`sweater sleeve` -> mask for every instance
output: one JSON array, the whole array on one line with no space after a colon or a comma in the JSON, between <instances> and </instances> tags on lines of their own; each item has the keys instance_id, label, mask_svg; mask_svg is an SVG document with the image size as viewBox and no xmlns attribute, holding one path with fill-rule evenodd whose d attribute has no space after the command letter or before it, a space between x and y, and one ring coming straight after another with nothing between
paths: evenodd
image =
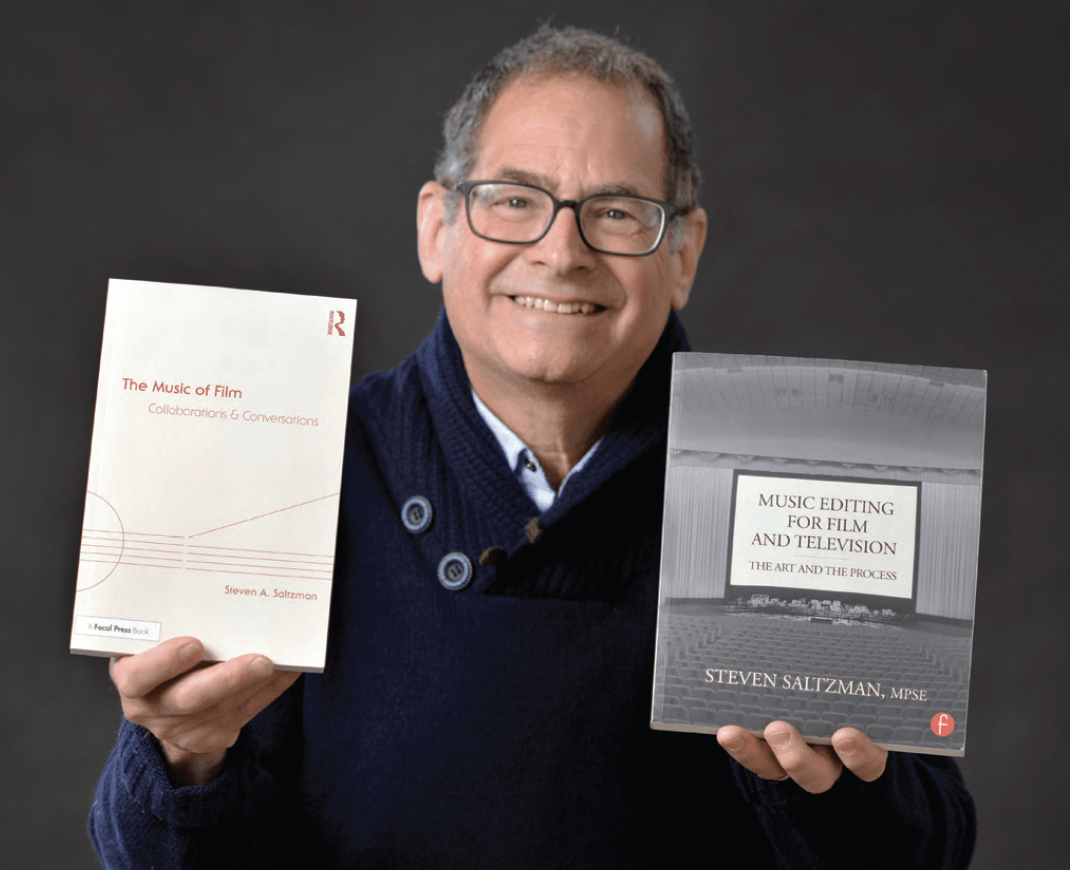
<instances>
[{"instance_id":1,"label":"sweater sleeve","mask_svg":"<svg viewBox=\"0 0 1070 870\"><path fill-rule=\"evenodd\" d=\"M764 780L732 761L737 782L746 800L754 807L783 868L822 868L914 868L918 870L966 868L972 855L976 833L975 807L954 761L948 758L891 752L885 772L877 781L865 783L846 769L830 791L813 796L792 783Z\"/></svg>"},{"instance_id":2,"label":"sweater sleeve","mask_svg":"<svg viewBox=\"0 0 1070 870\"><path fill-rule=\"evenodd\" d=\"M88 833L106 870L153 867L162 870L169 868L286 868L300 865L300 823L295 819L289 775L300 740L285 727L296 692L291 690L249 724L228 753L221 773L207 786L179 786L171 781L156 739L146 730L123 719L117 739L98 784L88 822Z\"/></svg>"}]
</instances>

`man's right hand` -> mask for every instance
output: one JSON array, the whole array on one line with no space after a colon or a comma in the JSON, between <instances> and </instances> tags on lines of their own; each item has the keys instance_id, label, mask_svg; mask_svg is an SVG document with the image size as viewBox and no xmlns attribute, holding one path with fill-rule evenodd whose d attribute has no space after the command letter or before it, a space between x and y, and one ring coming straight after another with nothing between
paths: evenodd
<instances>
[{"instance_id":1,"label":"man's right hand","mask_svg":"<svg viewBox=\"0 0 1070 870\"><path fill-rule=\"evenodd\" d=\"M166 641L140 654L111 659L110 674L120 694L123 712L127 719L146 728L156 737L176 779L184 785L202 785L211 781L221 769L227 749L235 743L243 726L290 687L300 675L296 672L276 671L272 662L263 655L251 654L214 664L202 664L205 653L203 644L191 637L180 637Z\"/></svg>"}]
</instances>

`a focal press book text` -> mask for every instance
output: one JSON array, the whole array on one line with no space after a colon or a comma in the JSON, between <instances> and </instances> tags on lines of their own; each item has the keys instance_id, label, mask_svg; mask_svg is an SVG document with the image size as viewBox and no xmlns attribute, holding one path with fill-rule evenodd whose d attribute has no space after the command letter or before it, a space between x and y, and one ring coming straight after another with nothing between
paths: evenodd
<instances>
[{"instance_id":1,"label":"a focal press book text","mask_svg":"<svg viewBox=\"0 0 1070 870\"><path fill-rule=\"evenodd\" d=\"M676 354L673 371L652 727L713 733L731 723L759 734L774 719L794 724L809 742L827 744L838 727L857 726L884 748L948 755L964 754L979 533L986 374L980 371L844 361L709 354Z\"/></svg>"},{"instance_id":2,"label":"a focal press book text","mask_svg":"<svg viewBox=\"0 0 1070 870\"><path fill-rule=\"evenodd\" d=\"M191 634L203 641L212 660L260 652L284 669L323 670L331 589L356 301L350 300L112 279L109 286L71 638L71 652L99 655L136 654L167 638Z\"/></svg>"}]
</instances>

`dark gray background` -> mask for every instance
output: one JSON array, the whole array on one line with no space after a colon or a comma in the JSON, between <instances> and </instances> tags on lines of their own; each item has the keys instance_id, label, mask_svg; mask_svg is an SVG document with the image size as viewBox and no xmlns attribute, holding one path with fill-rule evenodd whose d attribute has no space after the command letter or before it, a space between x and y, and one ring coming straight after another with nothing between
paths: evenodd
<instances>
[{"instance_id":1,"label":"dark gray background","mask_svg":"<svg viewBox=\"0 0 1070 870\"><path fill-rule=\"evenodd\" d=\"M685 319L695 350L825 357L988 369L991 376L970 732L963 767L980 807L977 868L1053 866L1065 824L1066 611L1066 518L1068 156L1066 6L1055 2L783 2L551 3L405 5L278 2L4 2L0 3L0 491L3 572L0 854L10 867L94 867L83 829L95 781L119 720L104 661L67 654L106 284L110 276L359 297L355 376L394 364L427 334L439 306L439 291L423 282L415 258L414 209L418 187L430 175L442 113L484 59L546 18L622 33L661 61L679 81L697 129L712 234Z\"/></svg>"}]
</instances>

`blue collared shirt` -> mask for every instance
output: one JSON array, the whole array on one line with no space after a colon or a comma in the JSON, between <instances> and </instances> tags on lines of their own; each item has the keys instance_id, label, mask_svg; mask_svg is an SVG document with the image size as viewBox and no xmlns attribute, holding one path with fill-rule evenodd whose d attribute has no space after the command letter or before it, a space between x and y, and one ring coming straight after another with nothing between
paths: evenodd
<instances>
[{"instance_id":1,"label":"blue collared shirt","mask_svg":"<svg viewBox=\"0 0 1070 870\"><path fill-rule=\"evenodd\" d=\"M476 407L500 445L509 466L527 494L542 513L549 509L553 502L563 492L568 481L584 467L595 453L602 440L597 441L572 468L562 481L557 491L552 488L541 465L529 447L499 418L491 411L473 390L472 395Z\"/></svg>"}]
</instances>

